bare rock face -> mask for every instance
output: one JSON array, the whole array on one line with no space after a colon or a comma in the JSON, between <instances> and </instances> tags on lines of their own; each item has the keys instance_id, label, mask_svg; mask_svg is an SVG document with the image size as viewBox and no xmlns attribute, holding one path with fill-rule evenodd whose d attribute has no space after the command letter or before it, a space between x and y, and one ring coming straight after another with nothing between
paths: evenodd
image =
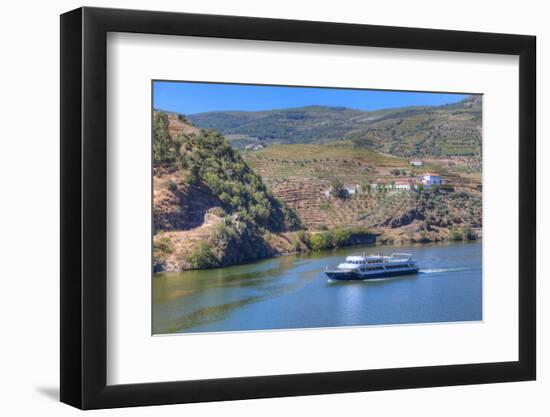
<instances>
[{"instance_id":1,"label":"bare rock face","mask_svg":"<svg viewBox=\"0 0 550 417\"><path fill-rule=\"evenodd\" d=\"M424 216L415 208L414 208L404 213L397 216L398 217L391 218L387 220L386 225L393 229L409 225L415 220L424 220Z\"/></svg>"},{"instance_id":2,"label":"bare rock face","mask_svg":"<svg viewBox=\"0 0 550 417\"><path fill-rule=\"evenodd\" d=\"M154 228L155 232L162 231L188 230L199 226L203 224L207 211L215 207L221 207L222 203L204 184L198 183L190 185L185 182L185 171L177 171L173 173L155 175L154 181L154 195L153 214Z\"/></svg>"}]
</instances>

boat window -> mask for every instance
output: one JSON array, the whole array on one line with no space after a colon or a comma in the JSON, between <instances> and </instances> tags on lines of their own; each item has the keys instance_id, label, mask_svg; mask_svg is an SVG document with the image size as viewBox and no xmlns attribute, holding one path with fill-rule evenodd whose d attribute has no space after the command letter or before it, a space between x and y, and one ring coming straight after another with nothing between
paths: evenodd
<instances>
[{"instance_id":1,"label":"boat window","mask_svg":"<svg viewBox=\"0 0 550 417\"><path fill-rule=\"evenodd\" d=\"M379 270L383 270L385 268L381 267L369 267L368 270L373 271Z\"/></svg>"}]
</instances>

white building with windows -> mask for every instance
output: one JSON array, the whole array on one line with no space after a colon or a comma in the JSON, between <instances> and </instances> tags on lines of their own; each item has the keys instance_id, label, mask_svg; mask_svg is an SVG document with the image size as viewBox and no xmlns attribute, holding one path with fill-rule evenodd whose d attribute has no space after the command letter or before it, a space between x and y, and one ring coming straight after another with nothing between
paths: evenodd
<instances>
[{"instance_id":1,"label":"white building with windows","mask_svg":"<svg viewBox=\"0 0 550 417\"><path fill-rule=\"evenodd\" d=\"M426 187L437 186L441 185L441 178L439 175L431 173L425 173L422 177L421 181L424 186Z\"/></svg>"}]
</instances>

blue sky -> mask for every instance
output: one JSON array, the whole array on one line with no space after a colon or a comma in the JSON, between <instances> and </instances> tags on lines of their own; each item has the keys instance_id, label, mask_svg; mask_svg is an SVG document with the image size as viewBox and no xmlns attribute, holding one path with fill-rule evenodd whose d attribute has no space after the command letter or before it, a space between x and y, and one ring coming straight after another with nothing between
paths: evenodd
<instances>
[{"instance_id":1,"label":"blue sky","mask_svg":"<svg viewBox=\"0 0 550 417\"><path fill-rule=\"evenodd\" d=\"M468 96L462 94L428 93L393 91L336 89L324 88L290 87L182 82L154 81L153 86L153 108L187 114L192 114L210 111L225 111L229 110L252 111L299 107L310 105L339 106L364 110L374 110L415 105L439 105L457 102Z\"/></svg>"}]
</instances>

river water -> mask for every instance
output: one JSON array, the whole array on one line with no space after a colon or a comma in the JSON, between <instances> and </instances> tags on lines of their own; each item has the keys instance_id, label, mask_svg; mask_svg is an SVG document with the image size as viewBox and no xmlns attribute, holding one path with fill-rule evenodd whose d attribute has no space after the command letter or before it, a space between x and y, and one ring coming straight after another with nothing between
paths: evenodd
<instances>
[{"instance_id":1,"label":"river water","mask_svg":"<svg viewBox=\"0 0 550 417\"><path fill-rule=\"evenodd\" d=\"M243 265L210 270L157 274L153 278L153 334L308 328L326 327L482 320L482 244L478 242L445 243L391 246L387 245L355 246L305 255L286 256ZM376 281L330 282L323 272L326 267L334 267L349 255L375 252L388 255L394 252L413 253L421 270L418 274Z\"/></svg>"}]
</instances>

